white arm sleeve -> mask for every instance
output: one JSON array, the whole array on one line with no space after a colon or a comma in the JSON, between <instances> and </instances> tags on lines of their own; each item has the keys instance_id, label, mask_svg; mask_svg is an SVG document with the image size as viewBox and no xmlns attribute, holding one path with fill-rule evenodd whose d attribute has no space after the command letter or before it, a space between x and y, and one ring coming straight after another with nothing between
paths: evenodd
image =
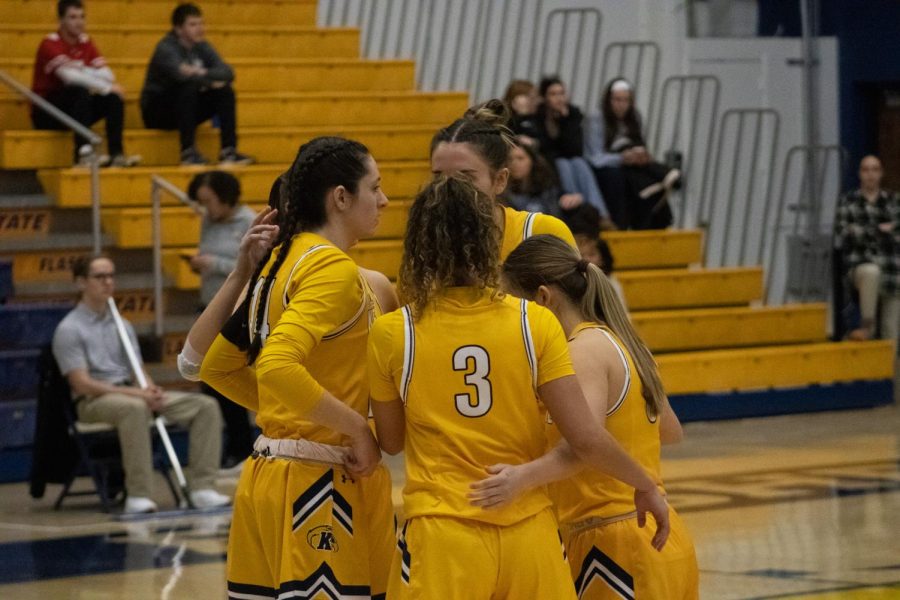
<instances>
[{"instance_id":1,"label":"white arm sleeve","mask_svg":"<svg viewBox=\"0 0 900 600\"><path fill-rule=\"evenodd\" d=\"M55 73L62 81L68 85L75 85L87 88L102 95L107 95L111 90L111 82L103 77L97 75L93 72L107 70L111 76L111 71L106 67L99 69L88 69L70 66L62 66L56 69Z\"/></svg>"},{"instance_id":2,"label":"white arm sleeve","mask_svg":"<svg viewBox=\"0 0 900 600\"><path fill-rule=\"evenodd\" d=\"M177 367L182 377L190 381L200 381L200 370L204 357L195 351L187 339L183 348L177 358Z\"/></svg>"}]
</instances>

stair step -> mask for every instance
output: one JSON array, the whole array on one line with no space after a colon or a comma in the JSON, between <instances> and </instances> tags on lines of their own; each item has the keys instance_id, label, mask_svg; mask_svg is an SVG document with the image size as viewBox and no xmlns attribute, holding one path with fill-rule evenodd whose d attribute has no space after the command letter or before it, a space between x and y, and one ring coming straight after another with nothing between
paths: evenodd
<instances>
[{"instance_id":1,"label":"stair step","mask_svg":"<svg viewBox=\"0 0 900 600\"><path fill-rule=\"evenodd\" d=\"M246 58L232 59L226 58L235 71L234 89L243 99L243 93L264 92L318 92L325 90L336 92L362 92L411 91L415 89L415 63L410 60L365 60L356 58L344 59L323 58L317 59L293 59L285 58L274 61L270 59ZM128 59L110 60L109 65L116 77L117 82L127 91L137 95L143 86L149 55L140 59ZM0 58L0 68L22 83L32 81L33 57L14 59ZM0 97L12 97L11 92L0 91Z\"/></svg>"},{"instance_id":2,"label":"stair step","mask_svg":"<svg viewBox=\"0 0 900 600\"><path fill-rule=\"evenodd\" d=\"M413 123L434 124L435 129L455 119L465 111L468 104L468 94L456 92L406 92L276 93L257 92L241 94L238 98L238 127L309 126L326 126L383 125ZM11 129L29 122L31 106L26 100L13 96L0 96L0 129ZM144 127L136 91L125 99L125 128L140 128Z\"/></svg>"},{"instance_id":3,"label":"stair step","mask_svg":"<svg viewBox=\"0 0 900 600\"><path fill-rule=\"evenodd\" d=\"M398 125L394 126L356 126L257 128L239 129L240 150L255 156L260 163L281 164L293 159L300 145L315 137L325 135L338 135L363 142L378 161L428 160L429 144L437 128L430 125ZM0 169L35 169L71 166L73 151L71 133L25 130L0 131ZM177 165L180 153L177 133L140 129L125 131L124 142L126 151L143 156L143 166ZM218 132L207 126L201 126L198 130L198 147L208 157L217 157L219 148Z\"/></svg>"},{"instance_id":4,"label":"stair step","mask_svg":"<svg viewBox=\"0 0 900 600\"><path fill-rule=\"evenodd\" d=\"M685 267L702 261L702 233L698 230L662 230L660 231L618 231L604 232L601 237L607 242L613 255L616 271L635 269L678 267Z\"/></svg>"},{"instance_id":5,"label":"stair step","mask_svg":"<svg viewBox=\"0 0 900 600\"><path fill-rule=\"evenodd\" d=\"M206 28L207 39L226 60L234 58L355 58L359 56L359 30L354 28L324 28L271 25L266 26L217 24ZM136 24L90 26L90 36L104 56L112 58L130 58L146 60L151 56L156 45L168 30L168 19L156 25ZM0 28L0 45L7 57L32 58L37 48L44 36L50 33L46 25L9 25L4 23Z\"/></svg>"},{"instance_id":6,"label":"stair step","mask_svg":"<svg viewBox=\"0 0 900 600\"><path fill-rule=\"evenodd\" d=\"M151 175L159 175L180 189L186 190L191 179L209 168L185 167L136 167L128 169L105 169L101 171L102 206L106 207L129 206L150 206ZM46 192L55 199L59 207L87 207L91 206L90 172L79 168L63 169L43 169L38 172L38 176ZM391 162L385 161L378 164L387 198L407 198L413 196L430 175L430 167L426 161ZM274 180L290 167L289 163L224 168L241 180L242 200L248 203L266 203ZM166 193L160 200L167 205L175 205L180 203Z\"/></svg>"},{"instance_id":7,"label":"stair step","mask_svg":"<svg viewBox=\"0 0 900 600\"><path fill-rule=\"evenodd\" d=\"M776 307L736 307L681 310L632 312L631 317L632 322L647 345L654 353L720 348L815 342L825 341L826 335L826 304L799 304Z\"/></svg>"},{"instance_id":8,"label":"stair step","mask_svg":"<svg viewBox=\"0 0 900 600\"><path fill-rule=\"evenodd\" d=\"M45 194L2 194L0 197L0 210L35 209L50 207L55 204L54 199Z\"/></svg>"},{"instance_id":9,"label":"stair step","mask_svg":"<svg viewBox=\"0 0 900 600\"><path fill-rule=\"evenodd\" d=\"M734 268L699 269L672 269L622 272L615 275L621 284L630 310L655 310L659 309L745 305L762 298L763 288L762 268L757 267L738 267Z\"/></svg>"},{"instance_id":10,"label":"stair step","mask_svg":"<svg viewBox=\"0 0 900 600\"><path fill-rule=\"evenodd\" d=\"M231 23L240 23L248 25L274 25L284 23L309 26L315 26L317 0L287 0L274 2L265 0L204 0L202 7L205 22L211 25L225 25ZM87 8L89 32L98 26L113 25L144 25L148 23L169 24L174 2L166 0L91 0ZM49 33L57 28L55 5L44 0L1 0L0 5L0 24L43 25Z\"/></svg>"},{"instance_id":11,"label":"stair step","mask_svg":"<svg viewBox=\"0 0 900 600\"><path fill-rule=\"evenodd\" d=\"M13 279L17 287L29 282L65 282L71 286L72 280L71 268L76 259L90 253L92 249L89 236L83 236L82 245L60 250L46 250L38 239L31 249L19 251L11 255ZM145 250L126 250L108 247L104 250L115 261L118 273L148 272L152 270L152 255ZM47 239L55 239L58 234L53 234Z\"/></svg>"},{"instance_id":12,"label":"stair step","mask_svg":"<svg viewBox=\"0 0 900 600\"><path fill-rule=\"evenodd\" d=\"M711 393L734 390L754 390L784 387L795 387L856 381L892 379L894 366L894 347L891 341L872 341L811 344L669 354L656 357L667 394Z\"/></svg>"}]
</instances>

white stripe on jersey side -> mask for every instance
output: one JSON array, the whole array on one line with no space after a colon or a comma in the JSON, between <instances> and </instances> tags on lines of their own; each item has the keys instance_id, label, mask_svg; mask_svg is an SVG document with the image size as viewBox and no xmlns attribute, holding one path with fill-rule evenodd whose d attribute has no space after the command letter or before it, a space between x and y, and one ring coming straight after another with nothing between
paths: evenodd
<instances>
[{"instance_id":1,"label":"white stripe on jersey side","mask_svg":"<svg viewBox=\"0 0 900 600\"><path fill-rule=\"evenodd\" d=\"M616 403L607 410L607 416L614 414L622 405L630 388L632 376L630 368L624 352L617 342L608 332L603 329L598 327L597 329L605 335L615 347L623 363L625 370L625 379L622 391Z\"/></svg>"},{"instance_id":2,"label":"white stripe on jersey side","mask_svg":"<svg viewBox=\"0 0 900 600\"><path fill-rule=\"evenodd\" d=\"M523 229L523 241L529 238L533 235L533 224L537 217L537 213L529 213L529 214L525 221Z\"/></svg>"},{"instance_id":3,"label":"white stripe on jersey side","mask_svg":"<svg viewBox=\"0 0 900 600\"><path fill-rule=\"evenodd\" d=\"M301 262L309 255L319 250L330 247L330 246L323 244L318 244L311 247L299 257L292 267L287 279L285 281L285 286L282 299L283 303L283 308L288 306L289 298L287 294L289 282L293 279L294 274Z\"/></svg>"},{"instance_id":4,"label":"white stripe on jersey side","mask_svg":"<svg viewBox=\"0 0 900 600\"><path fill-rule=\"evenodd\" d=\"M526 355L528 360L532 378L532 386L536 394L538 377L536 354L533 342L528 315L527 301L521 298L520 302L521 322L521 326Z\"/></svg>"},{"instance_id":5,"label":"white stripe on jersey side","mask_svg":"<svg viewBox=\"0 0 900 600\"><path fill-rule=\"evenodd\" d=\"M415 352L415 339L413 318L408 305L401 308L404 319L404 344L403 367L401 377L401 387L400 392L402 403L406 406L408 389L412 374Z\"/></svg>"},{"instance_id":6,"label":"white stripe on jersey side","mask_svg":"<svg viewBox=\"0 0 900 600\"><path fill-rule=\"evenodd\" d=\"M228 591L227 597L230 599L243 600L272 600L272 596L266 596L255 594L247 593L243 593Z\"/></svg>"}]
</instances>

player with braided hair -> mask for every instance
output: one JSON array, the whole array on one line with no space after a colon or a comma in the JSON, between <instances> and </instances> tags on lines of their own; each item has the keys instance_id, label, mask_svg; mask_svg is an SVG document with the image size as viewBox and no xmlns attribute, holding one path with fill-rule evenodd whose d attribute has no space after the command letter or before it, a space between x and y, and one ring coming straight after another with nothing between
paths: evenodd
<instances>
[{"instance_id":1,"label":"player with braided hair","mask_svg":"<svg viewBox=\"0 0 900 600\"><path fill-rule=\"evenodd\" d=\"M370 284L346 252L358 239L373 235L386 202L376 162L361 143L340 138L320 137L303 145L284 179L284 200L278 236L269 257L262 261L251 278L249 296L223 329L202 362L201 378L237 402L256 411L262 432L243 470L236 494L227 561L228 595L233 598L273 598L287 593L310 598L323 588L336 597L383 597L393 542L393 519L390 478L367 422L366 342L370 324L381 309Z\"/></svg>"},{"instance_id":2,"label":"player with braided hair","mask_svg":"<svg viewBox=\"0 0 900 600\"><path fill-rule=\"evenodd\" d=\"M499 100L495 99L469 109L464 116L436 133L431 141L431 164L433 173L447 176L461 174L471 179L478 189L496 201L506 187L509 176L507 165L509 150L516 145L512 133L506 126L510 118L507 107ZM494 217L500 231L501 237L500 257L501 261L522 241L530 236L544 233L557 236L573 246L577 247L572 233L562 221L553 216L516 210L495 201Z\"/></svg>"}]
</instances>

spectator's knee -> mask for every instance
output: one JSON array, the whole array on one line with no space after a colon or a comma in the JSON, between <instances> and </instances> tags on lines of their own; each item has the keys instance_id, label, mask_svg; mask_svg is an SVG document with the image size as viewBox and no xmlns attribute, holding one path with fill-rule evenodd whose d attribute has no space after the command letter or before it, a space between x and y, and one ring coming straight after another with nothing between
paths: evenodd
<instances>
[{"instance_id":1,"label":"spectator's knee","mask_svg":"<svg viewBox=\"0 0 900 600\"><path fill-rule=\"evenodd\" d=\"M871 263L862 263L855 268L853 273L855 281L865 281L875 279L879 279L881 275L881 269L877 264Z\"/></svg>"},{"instance_id":2,"label":"spectator's knee","mask_svg":"<svg viewBox=\"0 0 900 600\"><path fill-rule=\"evenodd\" d=\"M213 397L203 394L197 394L198 410L198 417L220 429L223 421L218 401Z\"/></svg>"}]
</instances>

